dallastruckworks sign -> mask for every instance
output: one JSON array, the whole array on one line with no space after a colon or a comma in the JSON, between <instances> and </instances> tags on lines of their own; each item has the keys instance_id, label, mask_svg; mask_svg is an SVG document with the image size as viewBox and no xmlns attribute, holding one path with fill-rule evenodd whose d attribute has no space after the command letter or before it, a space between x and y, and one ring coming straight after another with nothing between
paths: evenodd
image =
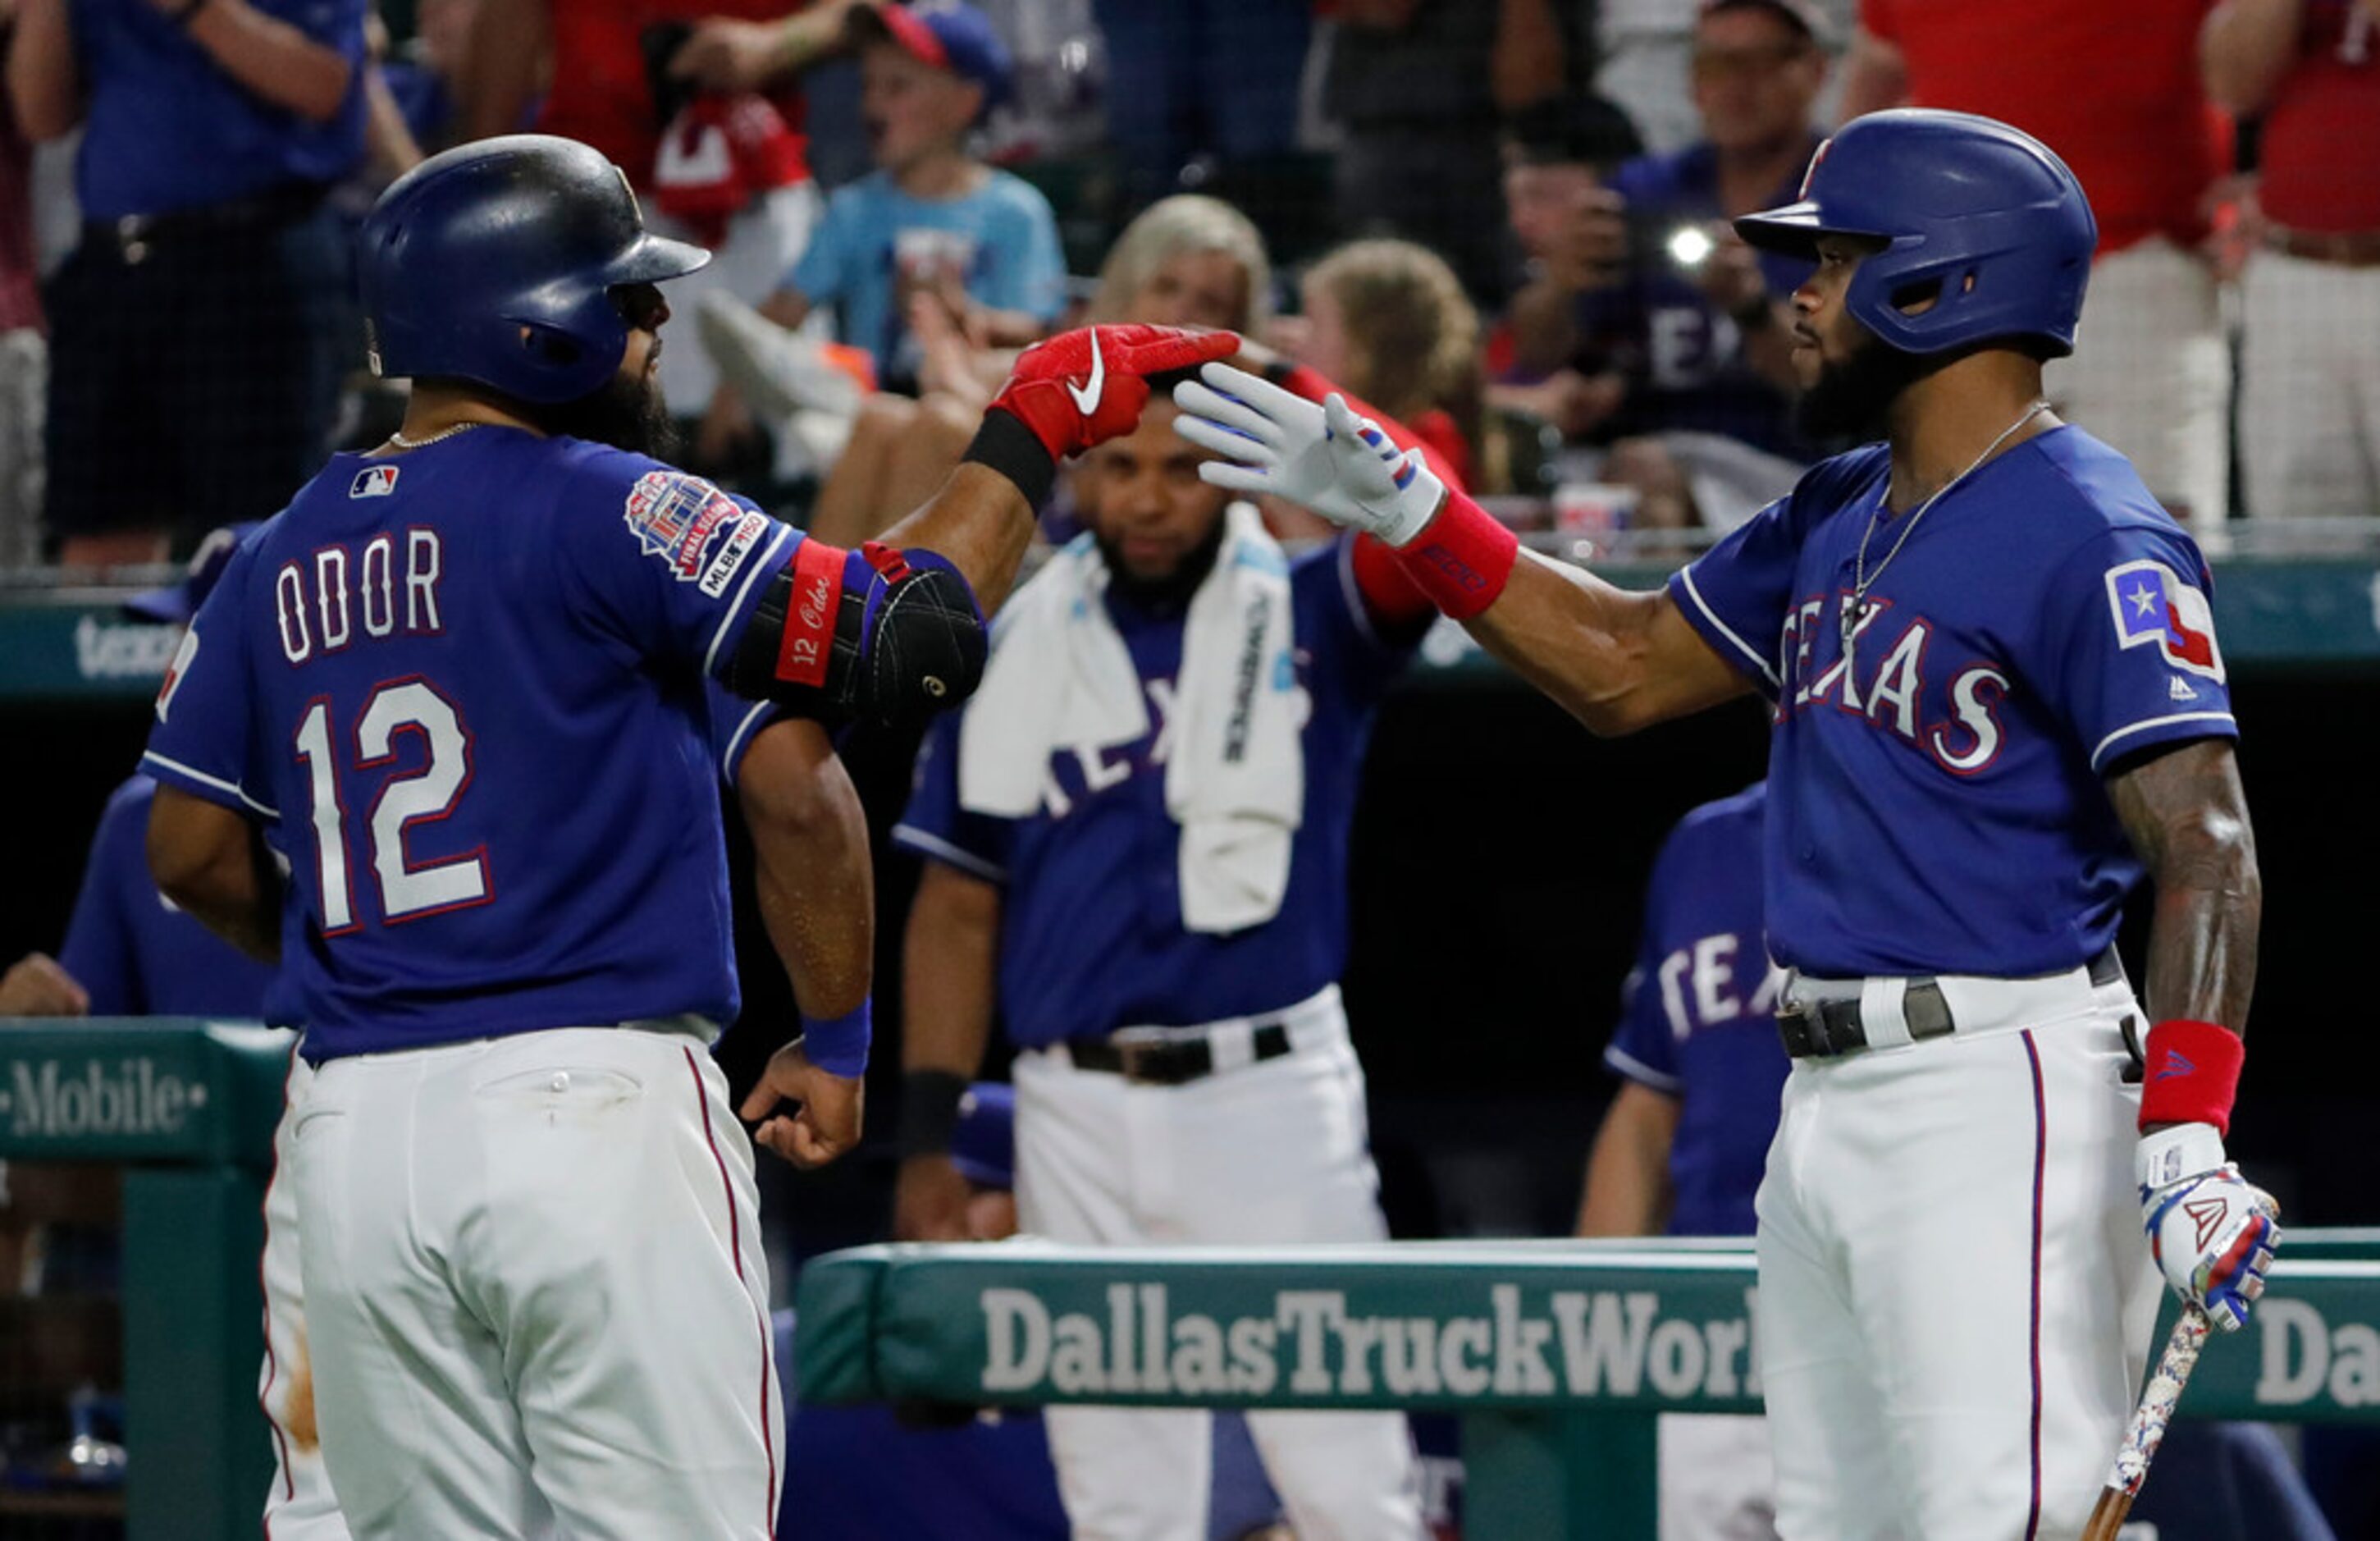
<instances>
[{"instance_id":1,"label":"dallastruckworks sign","mask_svg":"<svg viewBox=\"0 0 2380 1541\"><path fill-rule=\"evenodd\" d=\"M1271 1405L1377 1396L1420 1401L1585 1396L1732 1399L1759 1396L1750 1289L1742 1292L1740 1314L1663 1317L1653 1292L1554 1291L1540 1310L1526 1308L1518 1284L1492 1284L1482 1314L1375 1315L1350 1313L1345 1291L1294 1289L1271 1292L1269 1311L1226 1317L1172 1309L1167 1284L1146 1282L1108 1285L1103 1312L1056 1312L1033 1291L993 1287L978 1292L986 1345L980 1389L993 1398L1044 1391L1071 1399L1100 1396L1263 1399Z\"/></svg>"},{"instance_id":2,"label":"dallastruckworks sign","mask_svg":"<svg viewBox=\"0 0 2380 1541\"><path fill-rule=\"evenodd\" d=\"M1100 1309L1063 1310L1032 1289L988 1286L974 1292L983 1334L978 1385L987 1401L1211 1399L1331 1406L1350 1401L1500 1403L1590 1398L1657 1403L1756 1400L1760 1394L1753 1288L1681 1292L1686 1309L1664 1311L1661 1292L1646 1290L1545 1290L1507 1282L1439 1292L1450 1307L1417 1316L1350 1310L1349 1291L1306 1288L1232 1292L1240 1311L1177 1309L1167 1283L1145 1280L1106 1284ZM2380 1409L2380 1327L2328 1290L2318 1300L2281 1293L2262 1301L2241 1342L2220 1349L2201 1370L2207 1401L2238 1410Z\"/></svg>"}]
</instances>

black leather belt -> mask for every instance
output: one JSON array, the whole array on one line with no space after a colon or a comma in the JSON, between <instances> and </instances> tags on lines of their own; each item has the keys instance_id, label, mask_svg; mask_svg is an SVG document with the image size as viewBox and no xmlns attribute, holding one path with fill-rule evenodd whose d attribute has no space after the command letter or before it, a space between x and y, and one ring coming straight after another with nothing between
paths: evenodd
<instances>
[{"instance_id":1,"label":"black leather belt","mask_svg":"<svg viewBox=\"0 0 2380 1541\"><path fill-rule=\"evenodd\" d=\"M1791 1058L1835 1057L1868 1047L1868 1036L1862 1018L1860 1001L1854 997L1805 1002L1779 1008L1778 1020L1783 1044ZM1932 977L1909 980L1902 990L1901 1013L1912 1040L1923 1041L1954 1033L1958 1027L1938 983ZM2112 945L2089 963L2089 979L2094 986L2107 986L2123 978L2120 960Z\"/></svg>"},{"instance_id":2,"label":"black leather belt","mask_svg":"<svg viewBox=\"0 0 2380 1541\"><path fill-rule=\"evenodd\" d=\"M1217 1070L1210 1040L1206 1036L1167 1037L1086 1039L1067 1040L1066 1049L1073 1064L1080 1070L1120 1074L1132 1083L1176 1086L1204 1078ZM1257 1025L1253 1036L1253 1062L1259 1062L1289 1055L1293 1049L1286 1023L1276 1021Z\"/></svg>"},{"instance_id":3,"label":"black leather belt","mask_svg":"<svg viewBox=\"0 0 2380 1541\"><path fill-rule=\"evenodd\" d=\"M84 222L83 240L111 251L128 265L141 262L160 240L170 242L195 236L235 231L268 229L305 219L322 205L328 189L319 184L294 183L270 188L250 196L161 212Z\"/></svg>"}]
</instances>

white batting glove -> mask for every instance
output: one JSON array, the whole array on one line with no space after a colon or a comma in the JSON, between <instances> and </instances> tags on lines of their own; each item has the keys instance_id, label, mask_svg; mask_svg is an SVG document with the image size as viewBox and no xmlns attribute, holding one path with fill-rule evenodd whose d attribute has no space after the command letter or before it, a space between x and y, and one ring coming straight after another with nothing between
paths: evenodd
<instances>
[{"instance_id":1,"label":"white batting glove","mask_svg":"<svg viewBox=\"0 0 2380 1541\"><path fill-rule=\"evenodd\" d=\"M2242 1178L2237 1166L2226 1159L2220 1135L2212 1124L2188 1122L2143 1135L2137 1150L2136 1168L2147 1236L2160 1270L2182 1300L2203 1306L2215 1325L2228 1331L2241 1327L2265 1287L2265 1277L2281 1236L2275 1200Z\"/></svg>"},{"instance_id":2,"label":"white batting glove","mask_svg":"<svg viewBox=\"0 0 2380 1541\"><path fill-rule=\"evenodd\" d=\"M1172 398L1184 414L1175 426L1182 437L1225 458L1199 466L1199 475L1208 483L1251 496L1273 495L1305 506L1335 524L1370 533L1394 547L1404 547L1428 524L1444 501L1445 489L1416 451L1400 449L1371 419L1358 417L1335 392L1319 406L1246 371L1219 362L1203 365L1197 380L1176 384Z\"/></svg>"}]
</instances>

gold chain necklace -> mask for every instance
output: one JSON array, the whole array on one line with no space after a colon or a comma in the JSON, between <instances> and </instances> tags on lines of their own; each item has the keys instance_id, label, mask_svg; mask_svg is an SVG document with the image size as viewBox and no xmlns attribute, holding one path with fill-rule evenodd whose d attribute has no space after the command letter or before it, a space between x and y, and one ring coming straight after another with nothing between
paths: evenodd
<instances>
[{"instance_id":1,"label":"gold chain necklace","mask_svg":"<svg viewBox=\"0 0 2380 1541\"><path fill-rule=\"evenodd\" d=\"M436 443L482 425L475 420L463 420L419 439L408 439L399 431L389 435L388 443L403 449L416 449Z\"/></svg>"}]
</instances>

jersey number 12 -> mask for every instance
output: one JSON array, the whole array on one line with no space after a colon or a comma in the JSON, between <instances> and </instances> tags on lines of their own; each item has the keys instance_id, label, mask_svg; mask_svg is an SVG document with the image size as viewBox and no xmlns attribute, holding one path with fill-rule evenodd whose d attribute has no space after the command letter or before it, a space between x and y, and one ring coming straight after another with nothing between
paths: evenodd
<instances>
[{"instance_id":1,"label":"jersey number 12","mask_svg":"<svg viewBox=\"0 0 2380 1541\"><path fill-rule=\"evenodd\" d=\"M456 709L427 682L417 677L376 687L357 722L355 770L365 770L395 761L397 736L409 732L422 735L428 761L418 772L383 779L364 818L383 922L395 923L484 903L491 893L484 849L417 867L407 860L404 841L410 825L447 818L471 781L471 739ZM346 825L328 699L310 702L296 732L296 752L308 772L323 931L327 937L358 929Z\"/></svg>"}]
</instances>

